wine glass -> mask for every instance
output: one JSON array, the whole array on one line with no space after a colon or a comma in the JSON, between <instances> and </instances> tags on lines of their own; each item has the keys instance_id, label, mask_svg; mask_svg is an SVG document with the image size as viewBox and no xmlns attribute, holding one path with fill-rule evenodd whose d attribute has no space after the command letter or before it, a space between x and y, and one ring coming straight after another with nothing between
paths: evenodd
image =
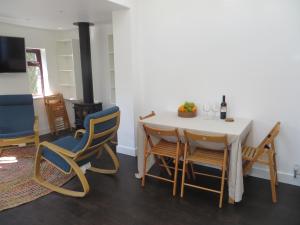
<instances>
[{"instance_id":1,"label":"wine glass","mask_svg":"<svg viewBox=\"0 0 300 225\"><path fill-rule=\"evenodd\" d=\"M214 105L213 103L212 110L214 113L214 118L217 120L219 118L220 108L219 104L217 103L215 103Z\"/></svg>"},{"instance_id":2,"label":"wine glass","mask_svg":"<svg viewBox=\"0 0 300 225\"><path fill-rule=\"evenodd\" d=\"M206 119L209 119L209 113L211 109L211 108L210 104L204 104L203 106L203 110L205 114L204 114Z\"/></svg>"}]
</instances>

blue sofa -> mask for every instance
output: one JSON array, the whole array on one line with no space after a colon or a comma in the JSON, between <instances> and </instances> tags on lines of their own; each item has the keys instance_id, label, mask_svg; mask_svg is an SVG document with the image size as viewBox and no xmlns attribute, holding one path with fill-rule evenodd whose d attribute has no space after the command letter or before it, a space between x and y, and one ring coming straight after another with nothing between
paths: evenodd
<instances>
[{"instance_id":1,"label":"blue sofa","mask_svg":"<svg viewBox=\"0 0 300 225\"><path fill-rule=\"evenodd\" d=\"M34 114L33 100L32 95L27 94L23 95L0 95L0 148L6 147L8 146L21 144L34 143L37 147L39 143L38 123L38 119Z\"/></svg>"}]
</instances>

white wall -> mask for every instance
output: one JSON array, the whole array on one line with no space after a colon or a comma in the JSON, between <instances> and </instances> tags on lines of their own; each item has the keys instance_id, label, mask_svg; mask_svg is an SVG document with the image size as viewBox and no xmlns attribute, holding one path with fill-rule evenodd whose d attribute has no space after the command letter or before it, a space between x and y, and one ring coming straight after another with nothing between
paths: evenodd
<instances>
[{"instance_id":1,"label":"white wall","mask_svg":"<svg viewBox=\"0 0 300 225\"><path fill-rule=\"evenodd\" d=\"M97 24L90 28L91 50L92 62L93 82L94 96L95 102L103 102L103 108L107 108L112 106L111 100L110 95L111 97L111 82L109 69L109 58L108 39L108 35L113 33L111 24Z\"/></svg>"},{"instance_id":2,"label":"white wall","mask_svg":"<svg viewBox=\"0 0 300 225\"><path fill-rule=\"evenodd\" d=\"M245 117L253 119L254 123L251 135L248 140L249 144L257 145L278 119L282 122L282 130L277 143L280 177L282 181L291 183L300 184L300 180L292 180L291 175L294 164L300 164L299 140L300 126L300 107L297 99L300 94L299 84L300 60L300 1L292 0L211 0L191 0L187 1L173 0L138 0L136 4L135 13L132 9L126 12L135 18L131 25L134 30L114 30L115 40L117 34L121 37L123 32L131 32L132 38L128 43L134 43L133 61L133 72L129 74L119 71L116 75L123 87L131 88L135 78L139 77L142 88L139 92L143 97L134 101L140 103L135 112L142 112L170 110L176 110L179 104L186 100L194 101L199 104L220 102L222 93L227 95L231 117ZM124 104L134 98L130 96L122 103L123 93L117 91L120 104ZM120 15L114 15L114 25L125 19ZM256 176L268 176L264 171L258 169L254 170ZM126 61L126 55L122 55L120 61Z\"/></svg>"},{"instance_id":3,"label":"white wall","mask_svg":"<svg viewBox=\"0 0 300 225\"><path fill-rule=\"evenodd\" d=\"M132 27L134 18L129 10L123 10L119 11L113 12L113 23L114 45L115 76L116 98L116 103L120 108L121 114L120 127L118 131L118 141L117 152L136 156L136 136L135 107L136 102L134 97L138 87L135 81L136 81L134 73L135 70L133 64L134 60L133 56L134 52L134 44L132 41L134 37L134 32ZM141 95L143 93L137 93Z\"/></svg>"}]
</instances>

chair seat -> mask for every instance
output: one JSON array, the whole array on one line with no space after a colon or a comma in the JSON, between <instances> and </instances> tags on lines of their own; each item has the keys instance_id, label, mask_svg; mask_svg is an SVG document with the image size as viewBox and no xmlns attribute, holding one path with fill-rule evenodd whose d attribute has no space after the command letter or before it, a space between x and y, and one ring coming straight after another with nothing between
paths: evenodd
<instances>
[{"instance_id":1,"label":"chair seat","mask_svg":"<svg viewBox=\"0 0 300 225\"><path fill-rule=\"evenodd\" d=\"M175 158L176 158L176 152L177 144L172 142L167 141L162 139L152 148L151 153L154 154L168 157ZM181 147L179 152L179 156L181 156L183 154L182 147Z\"/></svg>"},{"instance_id":2,"label":"chair seat","mask_svg":"<svg viewBox=\"0 0 300 225\"><path fill-rule=\"evenodd\" d=\"M0 137L0 139L11 139L16 138L29 136L34 135L34 131L32 130L16 131L1 130Z\"/></svg>"},{"instance_id":3,"label":"chair seat","mask_svg":"<svg viewBox=\"0 0 300 225\"><path fill-rule=\"evenodd\" d=\"M257 152L257 148L246 146L245 145L242 149L242 156L243 160L247 160L249 161L253 159Z\"/></svg>"},{"instance_id":4,"label":"chair seat","mask_svg":"<svg viewBox=\"0 0 300 225\"><path fill-rule=\"evenodd\" d=\"M187 156L187 160L190 161L202 163L212 165L218 166L222 166L223 165L224 155L224 151L214 150L204 149L200 148L196 148L194 151L194 152Z\"/></svg>"},{"instance_id":5,"label":"chair seat","mask_svg":"<svg viewBox=\"0 0 300 225\"><path fill-rule=\"evenodd\" d=\"M47 148L44 148L42 152L42 157L49 161L55 165L59 168L66 172L70 172L71 168L69 164L60 156L54 152ZM78 152L79 150L75 148L80 141L76 139L71 136L66 136L66 137L59 139L53 142L53 144L54 144L65 149L65 150L69 150L71 152Z\"/></svg>"}]
</instances>

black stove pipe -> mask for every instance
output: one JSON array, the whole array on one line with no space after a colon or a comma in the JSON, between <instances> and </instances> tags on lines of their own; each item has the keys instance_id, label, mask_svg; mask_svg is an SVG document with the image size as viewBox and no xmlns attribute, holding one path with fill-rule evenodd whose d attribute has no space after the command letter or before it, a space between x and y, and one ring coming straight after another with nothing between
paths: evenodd
<instances>
[{"instance_id":1,"label":"black stove pipe","mask_svg":"<svg viewBox=\"0 0 300 225\"><path fill-rule=\"evenodd\" d=\"M92 72L91 52L90 41L90 32L89 27L93 25L95 25L94 24L87 22L77 22L73 24L77 26L78 26L79 32L80 54L81 59L82 77L83 97L84 103L88 103L90 104L94 103L93 89Z\"/></svg>"}]
</instances>

